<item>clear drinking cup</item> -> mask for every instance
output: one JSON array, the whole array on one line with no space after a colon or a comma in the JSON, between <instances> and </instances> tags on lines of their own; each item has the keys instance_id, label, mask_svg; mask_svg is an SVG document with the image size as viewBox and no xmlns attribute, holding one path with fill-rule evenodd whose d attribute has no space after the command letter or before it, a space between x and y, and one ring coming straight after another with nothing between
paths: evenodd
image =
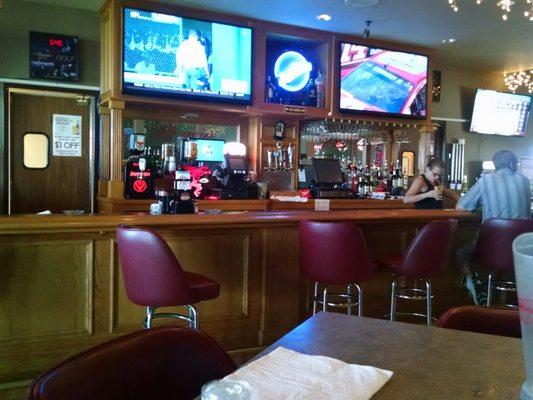
<instances>
[{"instance_id":1,"label":"clear drinking cup","mask_svg":"<svg viewBox=\"0 0 533 400\"><path fill-rule=\"evenodd\" d=\"M442 185L438 185L434 187L435 190L438 195L439 195L440 199L442 199L443 193L443 187Z\"/></svg>"},{"instance_id":2,"label":"clear drinking cup","mask_svg":"<svg viewBox=\"0 0 533 400\"><path fill-rule=\"evenodd\" d=\"M240 382L229 380L214 380L203 385L201 389L201 400L251 400L251 391L249 385L244 382Z\"/></svg>"},{"instance_id":3,"label":"clear drinking cup","mask_svg":"<svg viewBox=\"0 0 533 400\"><path fill-rule=\"evenodd\" d=\"M520 400L533 400L533 233L526 233L517 237L513 243L513 252L518 301L519 301L521 327L526 375L526 381L521 388Z\"/></svg>"}]
</instances>

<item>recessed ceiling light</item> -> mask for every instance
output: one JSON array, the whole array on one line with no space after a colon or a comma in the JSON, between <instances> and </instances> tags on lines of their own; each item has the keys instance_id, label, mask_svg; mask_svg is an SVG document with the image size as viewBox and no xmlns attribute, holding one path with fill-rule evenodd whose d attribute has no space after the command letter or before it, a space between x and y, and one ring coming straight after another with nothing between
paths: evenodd
<instances>
[{"instance_id":1,"label":"recessed ceiling light","mask_svg":"<svg viewBox=\"0 0 533 400\"><path fill-rule=\"evenodd\" d=\"M443 38L442 43L452 43L456 42L456 39L454 38L450 38L446 39L444 39Z\"/></svg>"},{"instance_id":2,"label":"recessed ceiling light","mask_svg":"<svg viewBox=\"0 0 533 400\"><path fill-rule=\"evenodd\" d=\"M332 19L331 15L327 14L319 14L321 15L317 15L316 18L317 19L321 21L330 21Z\"/></svg>"}]
</instances>

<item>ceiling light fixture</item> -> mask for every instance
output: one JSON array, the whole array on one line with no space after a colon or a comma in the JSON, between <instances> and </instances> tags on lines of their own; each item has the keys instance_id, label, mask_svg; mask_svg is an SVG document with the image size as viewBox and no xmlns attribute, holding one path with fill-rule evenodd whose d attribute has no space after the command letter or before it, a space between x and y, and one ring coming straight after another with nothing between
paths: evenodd
<instances>
[{"instance_id":1,"label":"ceiling light fixture","mask_svg":"<svg viewBox=\"0 0 533 400\"><path fill-rule=\"evenodd\" d=\"M366 22L365 20L366 26L363 31L363 35L362 33L363 38L368 38L370 35L370 26L373 21L367 20Z\"/></svg>"},{"instance_id":2,"label":"ceiling light fixture","mask_svg":"<svg viewBox=\"0 0 533 400\"><path fill-rule=\"evenodd\" d=\"M533 93L533 68L528 70L522 70L508 73L504 73L504 82L508 89L514 93L518 88L523 87L528 90L529 93Z\"/></svg>"},{"instance_id":3,"label":"ceiling light fixture","mask_svg":"<svg viewBox=\"0 0 533 400\"><path fill-rule=\"evenodd\" d=\"M456 41L456 39L454 38L448 38L446 39L442 39L442 43L455 43Z\"/></svg>"},{"instance_id":4,"label":"ceiling light fixture","mask_svg":"<svg viewBox=\"0 0 533 400\"><path fill-rule=\"evenodd\" d=\"M508 18L508 14L511 12L511 8L517 0L497 0L495 5L502 10L502 18L505 22ZM525 7L523 14L529 21L533 21L533 0L521 0ZM459 8L459 0L448 0L448 2L453 11L458 12ZM483 0L475 0L478 5L482 4Z\"/></svg>"},{"instance_id":5,"label":"ceiling light fixture","mask_svg":"<svg viewBox=\"0 0 533 400\"><path fill-rule=\"evenodd\" d=\"M332 19L331 15L327 14L321 14L316 16L316 19L320 21L330 21Z\"/></svg>"}]
</instances>

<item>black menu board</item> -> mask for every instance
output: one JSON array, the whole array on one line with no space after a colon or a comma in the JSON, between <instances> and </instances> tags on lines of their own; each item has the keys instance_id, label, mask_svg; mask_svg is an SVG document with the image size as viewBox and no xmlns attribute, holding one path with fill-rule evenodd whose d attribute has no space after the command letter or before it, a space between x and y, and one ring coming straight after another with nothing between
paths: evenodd
<instances>
[{"instance_id":1,"label":"black menu board","mask_svg":"<svg viewBox=\"0 0 533 400\"><path fill-rule=\"evenodd\" d=\"M30 78L62 80L67 81L78 81L78 45L79 41L78 37L69 36L37 32L30 32Z\"/></svg>"}]
</instances>

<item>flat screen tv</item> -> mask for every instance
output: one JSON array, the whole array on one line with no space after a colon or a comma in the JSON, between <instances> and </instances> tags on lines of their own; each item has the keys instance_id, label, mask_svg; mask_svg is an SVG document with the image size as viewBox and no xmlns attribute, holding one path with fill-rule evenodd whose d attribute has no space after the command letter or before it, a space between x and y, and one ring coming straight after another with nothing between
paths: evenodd
<instances>
[{"instance_id":1,"label":"flat screen tv","mask_svg":"<svg viewBox=\"0 0 533 400\"><path fill-rule=\"evenodd\" d=\"M470 132L476 133L509 136L524 136L531 108L531 96L518 94L507 93L490 90L478 89L475 96L474 105L470 128Z\"/></svg>"},{"instance_id":2,"label":"flat screen tv","mask_svg":"<svg viewBox=\"0 0 533 400\"><path fill-rule=\"evenodd\" d=\"M428 56L420 54L403 52L386 49L371 47L355 43L340 42L340 82L339 103L341 112L380 116L420 119L427 118L427 96Z\"/></svg>"},{"instance_id":3,"label":"flat screen tv","mask_svg":"<svg viewBox=\"0 0 533 400\"><path fill-rule=\"evenodd\" d=\"M123 55L122 92L131 94L208 101L216 101L237 104L251 104L252 94L252 32L251 28L213 22L131 8L123 8Z\"/></svg>"}]
</instances>

